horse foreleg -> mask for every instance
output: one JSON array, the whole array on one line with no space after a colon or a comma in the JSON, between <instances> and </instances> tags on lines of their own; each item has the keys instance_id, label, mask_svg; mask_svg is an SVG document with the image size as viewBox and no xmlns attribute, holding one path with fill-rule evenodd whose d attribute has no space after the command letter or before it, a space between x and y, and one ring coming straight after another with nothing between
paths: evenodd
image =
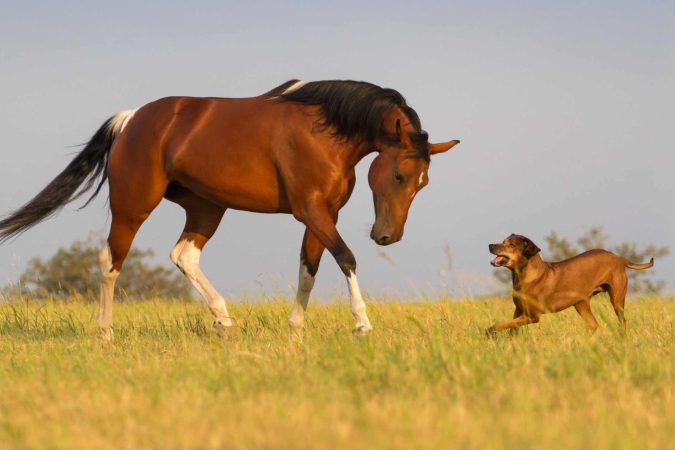
<instances>
[{"instance_id":1,"label":"horse foreleg","mask_svg":"<svg viewBox=\"0 0 675 450\"><path fill-rule=\"evenodd\" d=\"M366 309L366 305L362 298L355 272L354 269L347 274L347 280L349 285L350 295L350 308L353 315L356 319L355 327L353 331L364 335L373 329L373 328L367 316Z\"/></svg>"},{"instance_id":2,"label":"horse foreleg","mask_svg":"<svg viewBox=\"0 0 675 450\"><path fill-rule=\"evenodd\" d=\"M325 247L312 233L309 229L306 228L301 247L298 287L295 302L289 320L291 339L295 339L302 340L302 335L304 328L304 316L312 289L314 285L320 262ZM333 218L335 224L337 221L337 213Z\"/></svg>"},{"instance_id":3,"label":"horse foreleg","mask_svg":"<svg viewBox=\"0 0 675 450\"><path fill-rule=\"evenodd\" d=\"M308 205L303 208L303 214L298 217L334 257L340 268L346 276L350 293L350 309L356 320L354 332L365 334L373 329L367 316L365 303L363 301L356 276L356 261L352 253L337 231L335 224L325 205L318 202L312 205Z\"/></svg>"}]
</instances>

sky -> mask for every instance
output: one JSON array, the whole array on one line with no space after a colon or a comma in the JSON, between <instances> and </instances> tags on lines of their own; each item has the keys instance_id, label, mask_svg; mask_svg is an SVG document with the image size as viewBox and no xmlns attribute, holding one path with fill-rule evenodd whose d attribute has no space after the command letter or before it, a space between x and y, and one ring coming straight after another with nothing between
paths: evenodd
<instances>
[{"instance_id":1,"label":"sky","mask_svg":"<svg viewBox=\"0 0 675 450\"><path fill-rule=\"evenodd\" d=\"M526 235L544 249L543 237L553 230L573 240L592 226L602 225L614 243L629 241L675 247L673 108L675 101L675 2L592 2L432 2L428 1L254 2L81 2L4 1L0 3L0 214L6 214L32 198L66 166L77 150L111 114L172 95L243 97L260 95L287 80L356 79L399 90L416 110L432 141L462 140L451 152L433 157L427 186L413 201L402 242L380 249L367 236L375 215L366 176L373 154L357 166L357 185L350 201L341 211L338 229L355 256L360 287L373 294L418 296L420 290L477 295L494 290L488 245L514 233ZM202 255L202 269L217 289L233 299L248 292L271 292L297 283L298 257L304 226L287 215L264 215L230 210ZM110 222L105 190L86 210L78 211L81 201L69 205L57 216L0 247L0 280L16 281L30 257L50 257L57 249L94 232L107 234ZM156 261L170 266L169 253L184 226L183 210L164 200L143 225L133 245L156 250ZM331 255L324 255L315 290L319 298L329 298L346 290L343 277ZM655 274L675 289L675 256L656 260Z\"/></svg>"}]
</instances>

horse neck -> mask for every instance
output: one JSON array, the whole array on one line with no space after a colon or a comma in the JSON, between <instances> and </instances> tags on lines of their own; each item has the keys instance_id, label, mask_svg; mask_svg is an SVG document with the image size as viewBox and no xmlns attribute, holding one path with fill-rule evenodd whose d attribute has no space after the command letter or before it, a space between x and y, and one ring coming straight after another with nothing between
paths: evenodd
<instances>
[{"instance_id":1,"label":"horse neck","mask_svg":"<svg viewBox=\"0 0 675 450\"><path fill-rule=\"evenodd\" d=\"M383 121L383 130L391 134L396 133L396 125L397 121L404 124L409 122L409 120L405 113L397 106L391 108ZM371 143L363 143L350 146L348 162L353 169L364 157L371 153L377 152L375 145Z\"/></svg>"},{"instance_id":2,"label":"horse neck","mask_svg":"<svg viewBox=\"0 0 675 450\"><path fill-rule=\"evenodd\" d=\"M373 145L366 144L362 144L352 145L348 145L345 147L346 161L349 166L353 168L365 157L371 153L376 151Z\"/></svg>"}]
</instances>

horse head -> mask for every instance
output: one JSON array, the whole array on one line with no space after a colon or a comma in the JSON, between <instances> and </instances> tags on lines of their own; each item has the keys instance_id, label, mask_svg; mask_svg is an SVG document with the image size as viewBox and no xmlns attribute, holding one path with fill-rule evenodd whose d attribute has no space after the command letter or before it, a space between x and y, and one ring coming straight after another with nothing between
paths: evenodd
<instances>
[{"instance_id":1,"label":"horse head","mask_svg":"<svg viewBox=\"0 0 675 450\"><path fill-rule=\"evenodd\" d=\"M370 237L379 245L387 245L400 241L403 235L409 209L416 194L429 183L428 171L431 156L445 152L457 144L458 140L435 144L428 143L428 136L424 131L416 130L402 111L397 110L384 120L382 137L377 144L378 155L371 164L368 177L369 185L372 191L376 218L371 230Z\"/></svg>"}]
</instances>

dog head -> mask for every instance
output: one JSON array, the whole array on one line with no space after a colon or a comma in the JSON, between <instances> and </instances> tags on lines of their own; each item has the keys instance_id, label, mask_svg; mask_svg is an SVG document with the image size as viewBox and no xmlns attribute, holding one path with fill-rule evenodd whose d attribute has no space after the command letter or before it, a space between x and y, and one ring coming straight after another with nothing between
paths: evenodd
<instances>
[{"instance_id":1,"label":"dog head","mask_svg":"<svg viewBox=\"0 0 675 450\"><path fill-rule=\"evenodd\" d=\"M495 267L506 267L512 270L520 270L528 263L529 259L533 257L541 251L529 238L519 235L512 234L499 244L489 244L489 252L497 256L491 260L491 264Z\"/></svg>"}]
</instances>

